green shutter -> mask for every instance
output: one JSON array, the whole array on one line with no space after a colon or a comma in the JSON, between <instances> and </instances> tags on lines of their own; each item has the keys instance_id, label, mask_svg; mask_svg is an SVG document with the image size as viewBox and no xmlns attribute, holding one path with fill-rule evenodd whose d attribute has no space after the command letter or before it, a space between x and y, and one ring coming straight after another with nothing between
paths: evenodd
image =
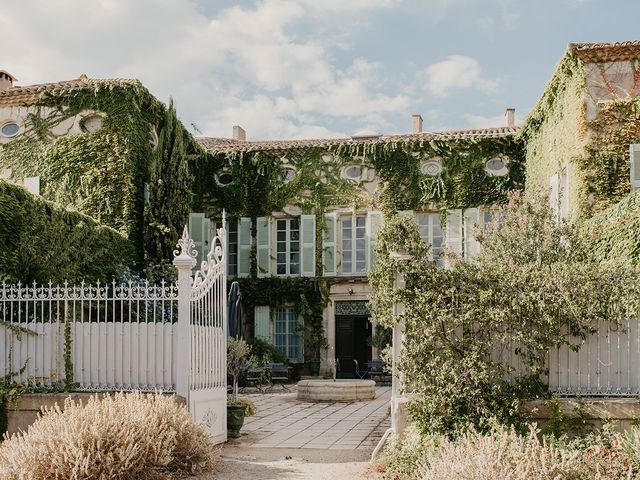
<instances>
[{"instance_id":1,"label":"green shutter","mask_svg":"<svg viewBox=\"0 0 640 480\"><path fill-rule=\"evenodd\" d=\"M254 311L254 337L259 338L270 341L270 306L255 306Z\"/></svg>"},{"instance_id":2,"label":"green shutter","mask_svg":"<svg viewBox=\"0 0 640 480\"><path fill-rule=\"evenodd\" d=\"M337 218L336 213L330 213L324 215L325 227L323 237L323 253L322 257L323 263L323 274L326 276L335 276L337 271L336 255L337 233Z\"/></svg>"},{"instance_id":3,"label":"green shutter","mask_svg":"<svg viewBox=\"0 0 640 480\"><path fill-rule=\"evenodd\" d=\"M316 216L314 215L300 215L300 237L301 267L300 271L302 276L315 276L315 244Z\"/></svg>"},{"instance_id":4,"label":"green shutter","mask_svg":"<svg viewBox=\"0 0 640 480\"><path fill-rule=\"evenodd\" d=\"M635 191L635 190L640 188L640 144L630 144L630 169L631 191Z\"/></svg>"},{"instance_id":5,"label":"green shutter","mask_svg":"<svg viewBox=\"0 0 640 480\"><path fill-rule=\"evenodd\" d=\"M382 212L378 211L370 211L367 215L366 233L368 246L367 265L367 271L372 271L376 264L375 251L376 239L383 220Z\"/></svg>"},{"instance_id":6,"label":"green shutter","mask_svg":"<svg viewBox=\"0 0 640 480\"><path fill-rule=\"evenodd\" d=\"M189 224L188 226L189 234L194 243L194 246L197 252L196 261L196 270L200 265L205 256L205 245L206 237L204 232L205 228L205 217L205 213L189 213Z\"/></svg>"},{"instance_id":7,"label":"green shutter","mask_svg":"<svg viewBox=\"0 0 640 480\"><path fill-rule=\"evenodd\" d=\"M246 217L240 218L238 233L238 277L245 277L249 276L250 272L251 244L251 219Z\"/></svg>"},{"instance_id":8,"label":"green shutter","mask_svg":"<svg viewBox=\"0 0 640 480\"><path fill-rule=\"evenodd\" d=\"M476 257L480 250L480 246L475 237L474 231L476 228L480 228L480 216L478 208L464 209L464 257L467 259L472 259Z\"/></svg>"},{"instance_id":9,"label":"green shutter","mask_svg":"<svg viewBox=\"0 0 640 480\"><path fill-rule=\"evenodd\" d=\"M266 277L270 275L271 257L271 223L270 218L264 217L259 217L257 220L257 261L258 277Z\"/></svg>"},{"instance_id":10,"label":"green shutter","mask_svg":"<svg viewBox=\"0 0 640 480\"><path fill-rule=\"evenodd\" d=\"M446 245L449 253L453 253L460 257L462 254L462 242L463 238L462 229L462 211L458 209L458 210L447 210L446 237Z\"/></svg>"}]
</instances>

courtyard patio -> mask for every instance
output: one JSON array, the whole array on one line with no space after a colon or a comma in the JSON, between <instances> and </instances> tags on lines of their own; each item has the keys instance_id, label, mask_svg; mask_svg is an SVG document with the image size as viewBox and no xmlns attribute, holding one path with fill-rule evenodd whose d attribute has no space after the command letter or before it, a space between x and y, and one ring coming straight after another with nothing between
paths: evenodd
<instances>
[{"instance_id":1,"label":"courtyard patio","mask_svg":"<svg viewBox=\"0 0 640 480\"><path fill-rule=\"evenodd\" d=\"M373 450L385 431L390 427L389 408L391 388L387 386L378 386L376 390L376 398L370 401L349 403L337 402L312 403L297 400L295 391L284 393L252 394L247 395L257 406L259 413L255 416L246 418L241 437L230 442L230 446L266 448L311 449L355 450Z\"/></svg>"}]
</instances>

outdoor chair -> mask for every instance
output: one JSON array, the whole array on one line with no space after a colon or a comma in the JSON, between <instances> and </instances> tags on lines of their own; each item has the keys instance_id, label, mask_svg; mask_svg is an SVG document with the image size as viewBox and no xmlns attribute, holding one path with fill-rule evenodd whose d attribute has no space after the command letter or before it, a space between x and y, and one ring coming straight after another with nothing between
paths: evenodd
<instances>
[{"instance_id":1,"label":"outdoor chair","mask_svg":"<svg viewBox=\"0 0 640 480\"><path fill-rule=\"evenodd\" d=\"M245 382L247 387L255 387L260 393L264 393L267 387L269 387L268 382L266 385L264 381L268 378L266 374L266 369L263 367L258 367L254 366L250 367L246 370L246 375Z\"/></svg>"},{"instance_id":2,"label":"outdoor chair","mask_svg":"<svg viewBox=\"0 0 640 480\"><path fill-rule=\"evenodd\" d=\"M363 379L368 376L369 372L368 370L361 370L359 364L359 362L355 359L354 358L355 370L356 375L359 379Z\"/></svg>"},{"instance_id":3,"label":"outdoor chair","mask_svg":"<svg viewBox=\"0 0 640 480\"><path fill-rule=\"evenodd\" d=\"M376 377L380 382L387 374L385 371L386 367L386 363L382 360L376 359L377 360L372 360L367 363L368 367L368 374L370 379L376 380Z\"/></svg>"},{"instance_id":4,"label":"outdoor chair","mask_svg":"<svg viewBox=\"0 0 640 480\"><path fill-rule=\"evenodd\" d=\"M284 390L289 391L289 387L285 384L289 381L289 368L286 364L282 363L270 363L269 367L271 386L277 383L281 385Z\"/></svg>"}]
</instances>

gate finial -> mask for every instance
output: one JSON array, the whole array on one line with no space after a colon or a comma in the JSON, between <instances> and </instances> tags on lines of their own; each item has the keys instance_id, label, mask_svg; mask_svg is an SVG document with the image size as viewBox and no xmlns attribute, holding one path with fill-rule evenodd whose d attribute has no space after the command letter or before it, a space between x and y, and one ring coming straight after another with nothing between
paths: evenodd
<instances>
[{"instance_id":1,"label":"gate finial","mask_svg":"<svg viewBox=\"0 0 640 480\"><path fill-rule=\"evenodd\" d=\"M195 259L197 256L197 252L194 241L189 235L188 229L187 225L185 225L182 236L178 241L176 245L177 249L173 252L175 257L182 257L186 256Z\"/></svg>"}]
</instances>

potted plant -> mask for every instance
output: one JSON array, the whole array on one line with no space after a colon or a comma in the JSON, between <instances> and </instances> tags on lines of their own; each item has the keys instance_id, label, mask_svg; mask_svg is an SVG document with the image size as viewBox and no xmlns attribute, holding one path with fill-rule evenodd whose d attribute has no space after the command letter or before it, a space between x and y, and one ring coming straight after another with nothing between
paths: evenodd
<instances>
[{"instance_id":1,"label":"potted plant","mask_svg":"<svg viewBox=\"0 0 640 480\"><path fill-rule=\"evenodd\" d=\"M233 380L231 397L227 403L227 423L228 435L233 438L238 438L245 416L249 416L255 414L255 407L249 399L238 397L238 380L243 371L251 364L250 347L243 339L236 339L229 337L227 347L227 370L229 375L231 375Z\"/></svg>"}]
</instances>

